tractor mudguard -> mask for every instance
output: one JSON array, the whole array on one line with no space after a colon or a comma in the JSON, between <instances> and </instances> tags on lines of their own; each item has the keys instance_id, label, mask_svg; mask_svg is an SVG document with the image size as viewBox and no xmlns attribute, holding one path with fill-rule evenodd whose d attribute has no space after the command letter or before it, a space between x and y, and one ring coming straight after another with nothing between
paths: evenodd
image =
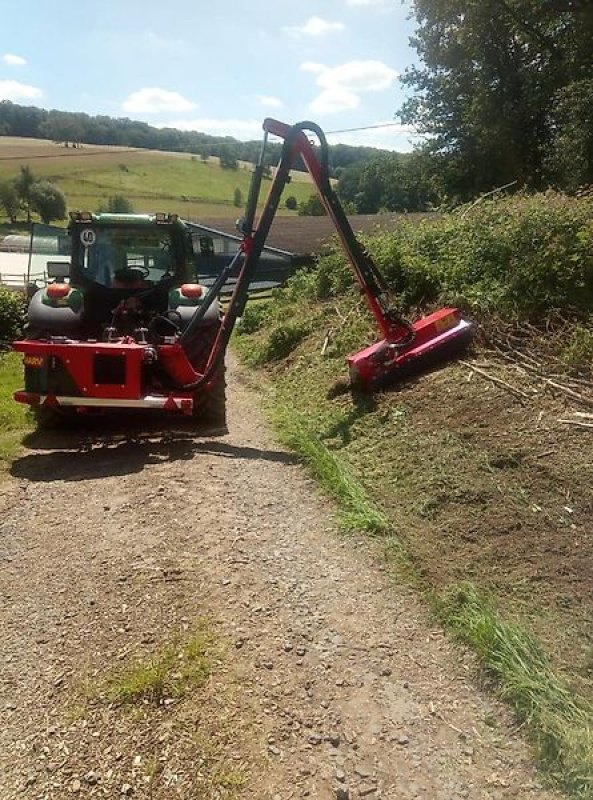
<instances>
[{"instance_id":1,"label":"tractor mudguard","mask_svg":"<svg viewBox=\"0 0 593 800\"><path fill-rule=\"evenodd\" d=\"M198 324L199 328L211 326L219 321L221 314L221 308L218 300L214 300ZM181 324L181 329L184 330L187 326L200 306L180 305L169 309L179 315Z\"/></svg>"},{"instance_id":2,"label":"tractor mudguard","mask_svg":"<svg viewBox=\"0 0 593 800\"><path fill-rule=\"evenodd\" d=\"M49 305L43 301L46 296L46 289L40 289L32 296L28 309L25 333L30 338L35 338L39 331L52 335L75 335L80 332L82 325L82 307L74 308L69 305Z\"/></svg>"}]
</instances>

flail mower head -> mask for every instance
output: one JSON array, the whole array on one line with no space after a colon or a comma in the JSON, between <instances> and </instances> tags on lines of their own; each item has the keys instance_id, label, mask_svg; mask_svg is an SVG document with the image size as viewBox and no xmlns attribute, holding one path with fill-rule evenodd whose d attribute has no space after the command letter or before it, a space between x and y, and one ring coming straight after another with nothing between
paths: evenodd
<instances>
[{"instance_id":1,"label":"flail mower head","mask_svg":"<svg viewBox=\"0 0 593 800\"><path fill-rule=\"evenodd\" d=\"M457 308L443 308L409 325L408 335L400 338L385 338L354 354L347 357L351 385L356 390L369 391L390 385L412 374L427 370L453 357L471 342L474 332L473 325L463 317Z\"/></svg>"}]
</instances>

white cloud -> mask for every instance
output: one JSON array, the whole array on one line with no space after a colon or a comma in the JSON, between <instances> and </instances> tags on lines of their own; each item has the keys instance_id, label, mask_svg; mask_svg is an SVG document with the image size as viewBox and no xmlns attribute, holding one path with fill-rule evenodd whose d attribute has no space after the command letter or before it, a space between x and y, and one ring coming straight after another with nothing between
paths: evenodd
<instances>
[{"instance_id":1,"label":"white cloud","mask_svg":"<svg viewBox=\"0 0 593 800\"><path fill-rule=\"evenodd\" d=\"M360 104L360 99L358 95L354 93L338 87L323 90L309 105L309 109L316 113L332 113L356 108Z\"/></svg>"},{"instance_id":2,"label":"white cloud","mask_svg":"<svg viewBox=\"0 0 593 800\"><path fill-rule=\"evenodd\" d=\"M42 97L42 92L39 88L12 80L0 80L0 100L6 100L15 101L36 99Z\"/></svg>"},{"instance_id":3,"label":"white cloud","mask_svg":"<svg viewBox=\"0 0 593 800\"><path fill-rule=\"evenodd\" d=\"M397 76L397 72L382 62L373 60L365 61L351 61L332 68L328 68L321 72L317 81L319 85L327 89L338 87L356 92L379 91L389 88Z\"/></svg>"},{"instance_id":4,"label":"white cloud","mask_svg":"<svg viewBox=\"0 0 593 800\"><path fill-rule=\"evenodd\" d=\"M196 108L196 104L183 97L180 93L155 87L143 88L130 94L123 103L122 106L125 111L136 113L148 113L189 111Z\"/></svg>"},{"instance_id":5,"label":"white cloud","mask_svg":"<svg viewBox=\"0 0 593 800\"><path fill-rule=\"evenodd\" d=\"M320 63L316 62L307 61L300 64L300 70L315 73L319 73L323 72L327 70L326 66Z\"/></svg>"},{"instance_id":6,"label":"white cloud","mask_svg":"<svg viewBox=\"0 0 593 800\"><path fill-rule=\"evenodd\" d=\"M256 100L263 106L271 108L282 108L284 105L283 101L276 97L272 96L268 96L258 95Z\"/></svg>"},{"instance_id":7,"label":"white cloud","mask_svg":"<svg viewBox=\"0 0 593 800\"><path fill-rule=\"evenodd\" d=\"M303 36L309 36L318 37L323 36L333 31L339 31L344 29L344 24L340 22L331 22L316 16L311 16L303 26L284 27L284 31L292 35Z\"/></svg>"},{"instance_id":8,"label":"white cloud","mask_svg":"<svg viewBox=\"0 0 593 800\"><path fill-rule=\"evenodd\" d=\"M410 125L390 122L378 121L376 125L382 127L373 127L363 130L345 131L341 133L327 133L328 143L333 144L340 143L355 146L365 146L401 152L407 152L411 151L415 143L420 142L423 138L416 130L414 126Z\"/></svg>"},{"instance_id":9,"label":"white cloud","mask_svg":"<svg viewBox=\"0 0 593 800\"><path fill-rule=\"evenodd\" d=\"M13 66L22 66L27 64L26 59L18 55L10 53L3 54L2 60L7 64Z\"/></svg>"},{"instance_id":10,"label":"white cloud","mask_svg":"<svg viewBox=\"0 0 593 800\"><path fill-rule=\"evenodd\" d=\"M389 88L397 76L397 72L382 62L373 60L346 62L335 67L330 67L312 62L304 62L301 66L301 70L312 72L317 75L316 82L322 91L309 105L310 110L319 113L329 113L356 108L360 101L359 95L363 93L381 91Z\"/></svg>"},{"instance_id":11,"label":"white cloud","mask_svg":"<svg viewBox=\"0 0 593 800\"><path fill-rule=\"evenodd\" d=\"M210 134L212 135L231 136L242 141L262 138L262 120L240 119L235 119L197 118L195 119L185 119L158 124L157 127L167 127L176 128L186 131L196 131Z\"/></svg>"}]
</instances>

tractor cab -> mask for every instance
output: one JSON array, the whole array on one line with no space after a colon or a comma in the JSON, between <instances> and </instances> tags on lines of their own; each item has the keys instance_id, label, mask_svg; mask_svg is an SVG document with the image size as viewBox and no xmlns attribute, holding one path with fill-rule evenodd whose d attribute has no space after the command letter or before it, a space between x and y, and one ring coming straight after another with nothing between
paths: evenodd
<instances>
[{"instance_id":1,"label":"tractor cab","mask_svg":"<svg viewBox=\"0 0 593 800\"><path fill-rule=\"evenodd\" d=\"M187 282L192 277L188 269L188 258L191 254L191 242L186 228L175 215L156 214L149 215L95 214L85 212L74 212L71 217L70 227L71 241L71 282L90 291L97 289L125 293L166 287Z\"/></svg>"},{"instance_id":2,"label":"tractor cab","mask_svg":"<svg viewBox=\"0 0 593 800\"><path fill-rule=\"evenodd\" d=\"M172 335L183 328L202 298L203 290L196 282L194 254L191 235L185 224L177 216L163 213L149 214L114 214L83 212L78 211L71 214L66 245L60 244L61 251L69 250L70 261L48 262L47 272L50 283L31 298L26 333L32 338L50 335L62 335L101 339L107 336L130 335L137 329ZM217 306L211 313L218 319Z\"/></svg>"}]
</instances>

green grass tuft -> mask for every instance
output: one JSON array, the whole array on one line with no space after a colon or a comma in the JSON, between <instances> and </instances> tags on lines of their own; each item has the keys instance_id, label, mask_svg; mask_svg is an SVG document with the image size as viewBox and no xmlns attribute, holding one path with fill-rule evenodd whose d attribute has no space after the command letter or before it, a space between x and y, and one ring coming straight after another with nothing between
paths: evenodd
<instances>
[{"instance_id":1,"label":"green grass tuft","mask_svg":"<svg viewBox=\"0 0 593 800\"><path fill-rule=\"evenodd\" d=\"M0 475L8 466L20 448L23 435L34 427L33 418L27 407L14 401L12 393L23 386L23 370L20 356L15 353L7 353L0 356Z\"/></svg>"},{"instance_id":2,"label":"green grass tuft","mask_svg":"<svg viewBox=\"0 0 593 800\"><path fill-rule=\"evenodd\" d=\"M488 600L471 584L463 584L448 592L438 602L439 615L446 627L476 652L487 675L493 679L502 698L512 706L520 720L524 722L544 764L575 798L590 798L593 791L593 708L584 700L574 694L566 682L553 670L549 659L537 642L523 630L502 620Z\"/></svg>"},{"instance_id":3,"label":"green grass tuft","mask_svg":"<svg viewBox=\"0 0 593 800\"><path fill-rule=\"evenodd\" d=\"M214 643L214 637L206 631L201 631L182 644L172 644L152 656L148 661L137 663L107 681L106 698L110 702L126 705L147 701L158 705L168 698L179 698L185 695L190 689L203 686L210 676L212 650Z\"/></svg>"}]
</instances>

